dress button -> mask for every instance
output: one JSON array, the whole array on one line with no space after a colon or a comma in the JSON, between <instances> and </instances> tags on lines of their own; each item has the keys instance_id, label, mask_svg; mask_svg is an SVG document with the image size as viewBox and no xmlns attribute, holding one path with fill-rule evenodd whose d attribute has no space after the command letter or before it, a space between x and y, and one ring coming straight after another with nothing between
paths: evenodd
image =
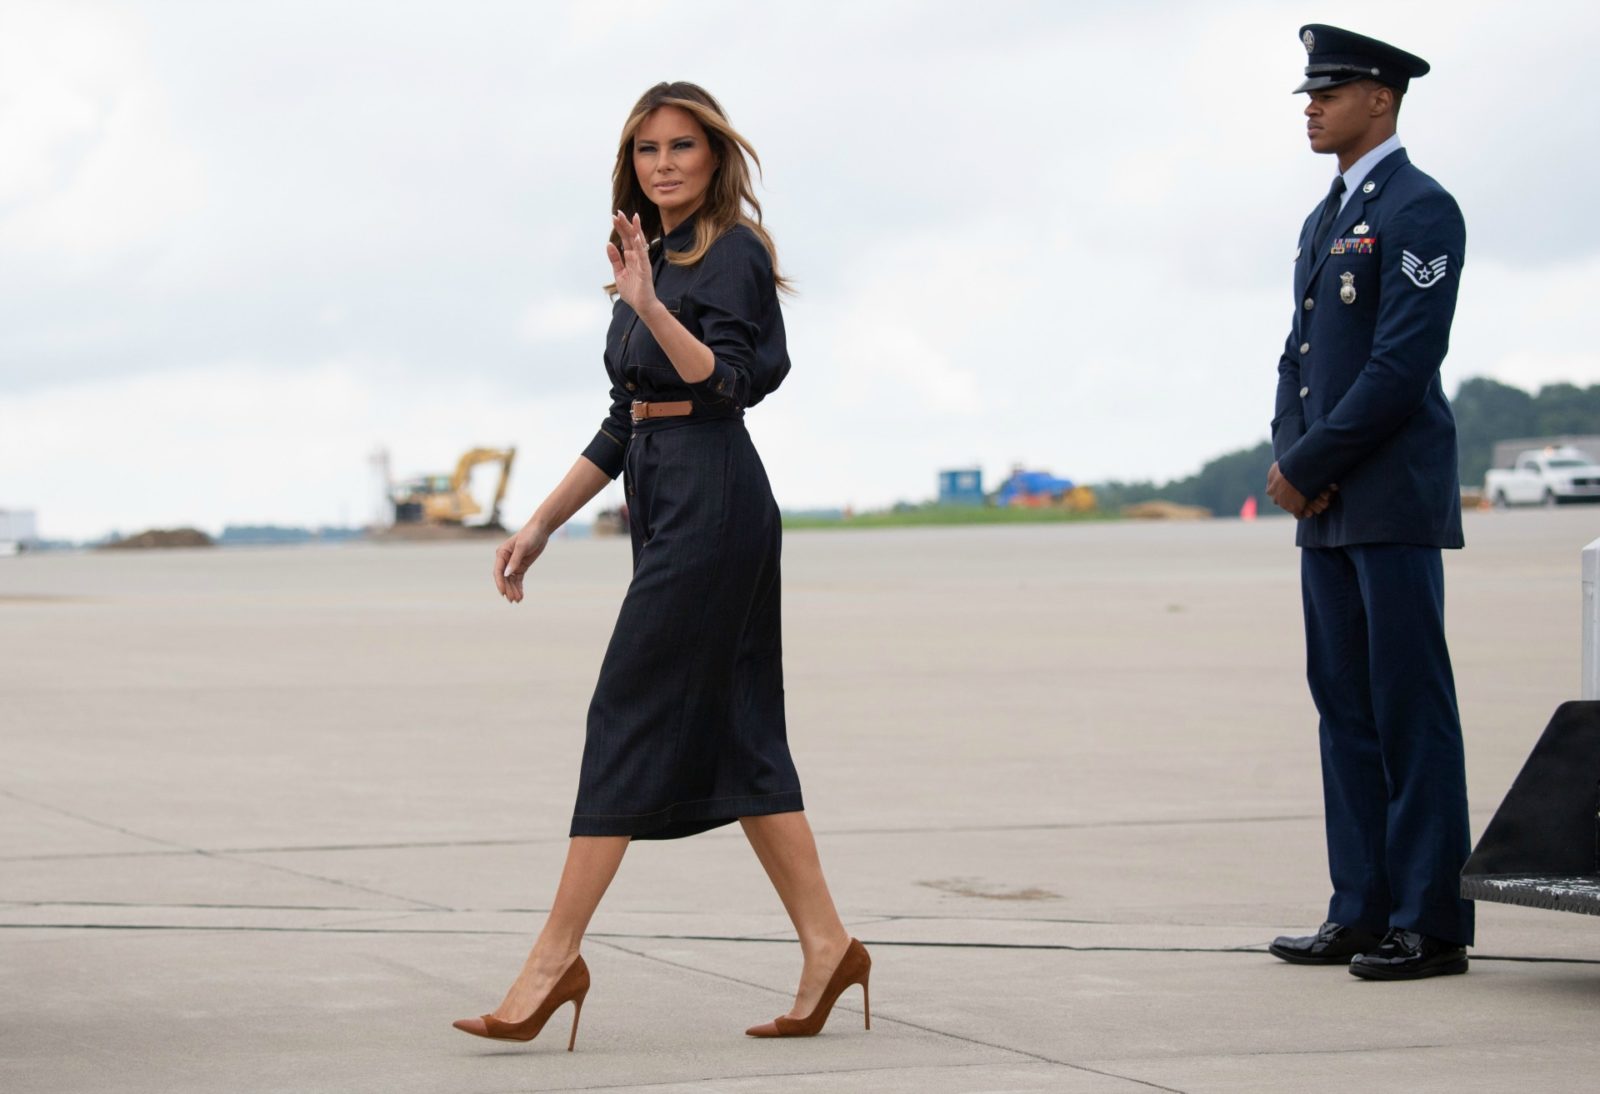
<instances>
[{"instance_id":1,"label":"dress button","mask_svg":"<svg viewBox=\"0 0 1600 1094\"><path fill-rule=\"evenodd\" d=\"M1305 310L1312 310L1314 306L1314 300L1309 297L1304 300L1303 305Z\"/></svg>"},{"instance_id":2,"label":"dress button","mask_svg":"<svg viewBox=\"0 0 1600 1094\"><path fill-rule=\"evenodd\" d=\"M1311 347L1309 343L1302 343L1298 351L1302 354L1308 353Z\"/></svg>"},{"instance_id":3,"label":"dress button","mask_svg":"<svg viewBox=\"0 0 1600 1094\"><path fill-rule=\"evenodd\" d=\"M1307 397L1309 393L1309 387L1304 387L1300 390L1299 394L1301 398Z\"/></svg>"},{"instance_id":4,"label":"dress button","mask_svg":"<svg viewBox=\"0 0 1600 1094\"><path fill-rule=\"evenodd\" d=\"M631 392L637 390L637 385L633 382L628 382L625 384L626 390Z\"/></svg>"}]
</instances>

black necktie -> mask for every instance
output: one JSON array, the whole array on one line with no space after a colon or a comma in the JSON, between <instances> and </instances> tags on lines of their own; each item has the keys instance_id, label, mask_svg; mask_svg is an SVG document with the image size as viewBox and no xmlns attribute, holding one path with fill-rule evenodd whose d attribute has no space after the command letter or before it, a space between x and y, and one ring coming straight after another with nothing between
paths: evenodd
<instances>
[{"instance_id":1,"label":"black necktie","mask_svg":"<svg viewBox=\"0 0 1600 1094\"><path fill-rule=\"evenodd\" d=\"M1346 188L1342 174L1335 177L1329 193L1322 207L1313 238L1312 256L1318 255L1327 244L1327 236L1341 207L1340 199Z\"/></svg>"}]
</instances>

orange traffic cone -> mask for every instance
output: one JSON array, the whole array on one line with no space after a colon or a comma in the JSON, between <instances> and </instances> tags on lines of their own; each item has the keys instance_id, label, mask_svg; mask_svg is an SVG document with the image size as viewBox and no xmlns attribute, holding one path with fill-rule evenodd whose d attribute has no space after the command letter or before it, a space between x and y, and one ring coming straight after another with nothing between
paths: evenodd
<instances>
[{"instance_id":1,"label":"orange traffic cone","mask_svg":"<svg viewBox=\"0 0 1600 1094\"><path fill-rule=\"evenodd\" d=\"M1256 521L1258 508L1256 497L1252 495L1246 498L1241 508L1239 516L1242 521Z\"/></svg>"}]
</instances>

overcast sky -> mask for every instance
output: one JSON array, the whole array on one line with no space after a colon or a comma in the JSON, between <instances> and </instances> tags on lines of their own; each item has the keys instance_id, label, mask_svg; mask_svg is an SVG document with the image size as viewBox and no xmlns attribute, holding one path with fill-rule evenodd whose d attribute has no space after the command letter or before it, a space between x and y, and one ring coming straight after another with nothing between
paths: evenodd
<instances>
[{"instance_id":1,"label":"overcast sky","mask_svg":"<svg viewBox=\"0 0 1600 1094\"><path fill-rule=\"evenodd\" d=\"M364 522L375 508L368 453L386 445L398 474L447 469L472 445L518 446L508 519L521 522L587 443L608 405L602 362L610 169L622 120L638 93L660 79L692 79L711 89L763 156L766 221L801 294L786 303L793 373L748 419L783 507L874 506L931 495L939 467L981 465L991 485L1015 461L1081 480L1175 476L1267 435L1278 354L1291 317L1290 266L1300 222L1325 192L1334 165L1307 150L1300 113L1301 22L1328 21L1393 41L1434 63L1407 97L1400 130L1415 162L1456 194L1468 222L1468 247L1446 385L1480 374L1529 387L1552 381L1599 382L1600 231L1591 212L1599 157L1590 73L1600 28L1596 5L1373 2L838 3L222 2L0 3L0 508L36 508L43 536L79 538L181 524Z\"/></svg>"}]
</instances>

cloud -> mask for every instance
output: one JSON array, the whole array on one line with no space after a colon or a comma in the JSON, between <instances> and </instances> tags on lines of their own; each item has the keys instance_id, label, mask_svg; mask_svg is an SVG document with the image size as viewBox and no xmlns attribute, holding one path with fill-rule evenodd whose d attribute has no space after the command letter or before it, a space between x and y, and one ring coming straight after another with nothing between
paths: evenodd
<instances>
[{"instance_id":1,"label":"cloud","mask_svg":"<svg viewBox=\"0 0 1600 1094\"><path fill-rule=\"evenodd\" d=\"M196 162L175 131L158 76L148 68L129 25L112 14L67 6L26 4L10 8L0 23L0 146L7 150L0 160L0 254L26 265L31 278L77 276L111 267L137 248L157 246L176 220L199 199L204 185Z\"/></svg>"},{"instance_id":2,"label":"cloud","mask_svg":"<svg viewBox=\"0 0 1600 1094\"><path fill-rule=\"evenodd\" d=\"M1085 6L1019 2L984 9L944 0L753 7L727 0L625 5L485 3L179 5L150 3L7 6L0 21L0 393L0 505L37 504L45 521L87 530L168 520L333 520L365 514L367 451L386 439L399 471L445 469L471 444L520 444L511 503L525 512L570 463L605 411L603 253L616 134L635 97L656 79L690 77L711 88L762 153L766 218L800 294L785 304L795 371L749 418L784 505L880 504L931 494L939 467L979 463L994 477L1019 460L1079 479L1176 476L1267 433L1277 355L1291 315L1290 260L1296 229L1325 189L1332 164L1303 148L1296 9L1265 0ZM1435 68L1408 96L1401 129L1415 160L1456 194L1468 216L1468 258L1447 384L1481 373L1520 383L1596 378L1586 304L1600 294L1600 235L1584 216L1600 152L1580 139L1587 43L1600 31L1600 10L1529 7L1510 25L1483 0L1407 5L1347 0L1338 19L1428 56ZM102 436L117 439L117 477L74 462ZM237 494L197 454L227 451ZM24 431L65 463L40 463L12 438ZM163 436L141 441L129 422L159 423Z\"/></svg>"},{"instance_id":3,"label":"cloud","mask_svg":"<svg viewBox=\"0 0 1600 1094\"><path fill-rule=\"evenodd\" d=\"M1577 258L1530 269L1518 262L1493 259L1475 260L1470 237L1449 354L1444 372L1448 388L1470 376L1487 376L1530 390L1552 382L1600 383L1600 348L1590 335L1596 290L1600 287L1600 256Z\"/></svg>"},{"instance_id":4,"label":"cloud","mask_svg":"<svg viewBox=\"0 0 1600 1094\"><path fill-rule=\"evenodd\" d=\"M561 294L546 296L531 303L518 325L519 332L528 342L539 343L584 338L597 345L603 338L610 319L612 307L606 295L597 287L589 294Z\"/></svg>"}]
</instances>

